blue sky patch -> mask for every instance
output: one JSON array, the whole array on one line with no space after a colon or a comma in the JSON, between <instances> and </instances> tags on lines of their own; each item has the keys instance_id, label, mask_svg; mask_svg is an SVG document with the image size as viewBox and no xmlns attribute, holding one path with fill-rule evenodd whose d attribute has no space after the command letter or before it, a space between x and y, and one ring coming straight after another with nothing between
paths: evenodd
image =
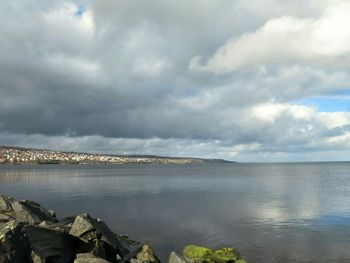
<instances>
[{"instance_id":1,"label":"blue sky patch","mask_svg":"<svg viewBox=\"0 0 350 263\"><path fill-rule=\"evenodd\" d=\"M86 11L86 7L84 6L78 6L76 12L75 10L74 16L79 17L81 17Z\"/></svg>"},{"instance_id":2,"label":"blue sky patch","mask_svg":"<svg viewBox=\"0 0 350 263\"><path fill-rule=\"evenodd\" d=\"M329 97L315 98L305 99L297 101L298 104L315 107L316 108L321 112L337 112L350 111L350 95L343 95L343 99L342 96L335 96Z\"/></svg>"}]
</instances>

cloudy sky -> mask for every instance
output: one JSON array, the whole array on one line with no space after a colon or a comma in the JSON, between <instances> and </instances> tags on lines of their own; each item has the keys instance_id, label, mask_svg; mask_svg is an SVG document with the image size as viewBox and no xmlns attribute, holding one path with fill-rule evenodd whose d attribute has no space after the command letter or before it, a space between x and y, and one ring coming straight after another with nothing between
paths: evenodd
<instances>
[{"instance_id":1,"label":"cloudy sky","mask_svg":"<svg viewBox=\"0 0 350 263\"><path fill-rule=\"evenodd\" d=\"M248 162L261 161L291 161L350 160L350 2L346 0L220 0L169 1L165 0L89 1L4 0L0 7L0 144L95 152L151 154L219 158Z\"/></svg>"}]
</instances>

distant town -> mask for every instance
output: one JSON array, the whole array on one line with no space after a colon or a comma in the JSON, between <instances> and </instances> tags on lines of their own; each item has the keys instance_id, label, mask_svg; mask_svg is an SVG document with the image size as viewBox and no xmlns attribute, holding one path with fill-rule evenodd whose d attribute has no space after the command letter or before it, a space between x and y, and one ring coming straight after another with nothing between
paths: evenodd
<instances>
[{"instance_id":1,"label":"distant town","mask_svg":"<svg viewBox=\"0 0 350 263\"><path fill-rule=\"evenodd\" d=\"M58 151L43 149L38 149L4 146L0 146L0 164L96 164L100 163L109 164L153 164L157 163L170 164L190 164L212 162L222 163L230 161L219 159L208 159L180 157L168 157L148 155L123 155L101 154L84 153L74 152Z\"/></svg>"}]
</instances>

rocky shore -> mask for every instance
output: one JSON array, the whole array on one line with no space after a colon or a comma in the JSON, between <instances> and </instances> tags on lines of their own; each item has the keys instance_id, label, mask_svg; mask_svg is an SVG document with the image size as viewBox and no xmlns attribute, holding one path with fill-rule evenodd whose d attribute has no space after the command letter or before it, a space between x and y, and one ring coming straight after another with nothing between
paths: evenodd
<instances>
[{"instance_id":1,"label":"rocky shore","mask_svg":"<svg viewBox=\"0 0 350 263\"><path fill-rule=\"evenodd\" d=\"M107 225L100 219L95 219L86 213L64 218L59 220L56 216L54 211L48 210L35 202L26 200L18 201L8 196L0 195L0 263L109 263L161 263L150 245L132 240L128 237L113 233ZM225 248L214 250L208 248L192 245L185 247L181 254L171 252L167 263L246 263L234 248Z\"/></svg>"}]
</instances>

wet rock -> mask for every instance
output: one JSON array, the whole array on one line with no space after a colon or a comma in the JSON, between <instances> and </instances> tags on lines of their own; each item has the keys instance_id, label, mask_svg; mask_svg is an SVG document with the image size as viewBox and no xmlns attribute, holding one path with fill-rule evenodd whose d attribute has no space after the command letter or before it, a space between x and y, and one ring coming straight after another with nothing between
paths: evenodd
<instances>
[{"instance_id":1,"label":"wet rock","mask_svg":"<svg viewBox=\"0 0 350 263\"><path fill-rule=\"evenodd\" d=\"M168 259L168 263L188 263L185 259L174 252L171 252Z\"/></svg>"},{"instance_id":2,"label":"wet rock","mask_svg":"<svg viewBox=\"0 0 350 263\"><path fill-rule=\"evenodd\" d=\"M101 257L107 260L114 260L118 252L118 241L115 235L102 220L96 219L91 218L88 214L81 214L76 217L71 227L69 234L79 238L85 242L89 244L89 250L80 250L85 252L89 252L99 257Z\"/></svg>"},{"instance_id":3,"label":"wet rock","mask_svg":"<svg viewBox=\"0 0 350 263\"><path fill-rule=\"evenodd\" d=\"M41 226L29 225L24 227L27 234L31 249L35 254L39 258L44 262L67 263L73 261L75 257L77 245L78 240L71 236L62 228L57 227L53 228L49 228Z\"/></svg>"},{"instance_id":4,"label":"wet rock","mask_svg":"<svg viewBox=\"0 0 350 263\"><path fill-rule=\"evenodd\" d=\"M105 259L97 257L89 253L80 253L82 254L78 254L76 260L75 258L74 263L108 263L110 262L105 260Z\"/></svg>"},{"instance_id":5,"label":"wet rock","mask_svg":"<svg viewBox=\"0 0 350 263\"><path fill-rule=\"evenodd\" d=\"M18 224L14 221L9 222L0 224L0 263L5 263L30 262L30 249L29 244L27 240L25 232L23 230L23 224Z\"/></svg>"},{"instance_id":6,"label":"wet rock","mask_svg":"<svg viewBox=\"0 0 350 263\"><path fill-rule=\"evenodd\" d=\"M137 241L131 240L128 236L124 236L116 234L115 236L117 240L118 246L117 251L118 249L118 253L122 258L130 254L130 253L134 254L134 256L141 251L144 244L140 242L135 242Z\"/></svg>"},{"instance_id":7,"label":"wet rock","mask_svg":"<svg viewBox=\"0 0 350 263\"><path fill-rule=\"evenodd\" d=\"M115 249L117 248L117 244L118 242L114 234L102 220L98 220L91 218L87 213L79 215L75 218L74 224L73 222L70 232L71 235L78 237L84 241L89 242L96 239L100 239L105 242L110 246Z\"/></svg>"},{"instance_id":8,"label":"wet rock","mask_svg":"<svg viewBox=\"0 0 350 263\"><path fill-rule=\"evenodd\" d=\"M12 208L14 212L15 219L19 222L25 222L31 224L39 223L43 221L46 221L57 222L57 219L51 215L49 211L41 206L37 203L32 201L25 200L23 201L16 201L11 203Z\"/></svg>"}]
</instances>

